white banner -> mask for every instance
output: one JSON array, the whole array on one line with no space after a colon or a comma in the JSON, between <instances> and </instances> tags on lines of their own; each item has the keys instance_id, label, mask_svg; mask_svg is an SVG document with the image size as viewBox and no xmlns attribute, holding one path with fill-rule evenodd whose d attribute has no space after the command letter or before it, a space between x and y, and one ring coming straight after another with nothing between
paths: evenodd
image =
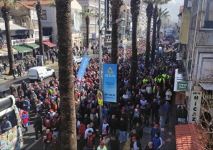
<instances>
[{"instance_id":1,"label":"white banner","mask_svg":"<svg viewBox=\"0 0 213 150\"><path fill-rule=\"evenodd\" d=\"M188 122L191 123L199 122L200 112L201 105L202 93L201 91L192 91L190 103L190 108L188 114Z\"/></svg>"}]
</instances>

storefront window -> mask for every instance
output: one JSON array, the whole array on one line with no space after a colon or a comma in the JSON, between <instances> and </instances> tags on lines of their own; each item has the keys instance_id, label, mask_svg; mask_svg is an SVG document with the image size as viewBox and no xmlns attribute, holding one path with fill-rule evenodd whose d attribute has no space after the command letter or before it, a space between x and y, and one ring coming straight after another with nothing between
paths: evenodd
<instances>
[{"instance_id":1,"label":"storefront window","mask_svg":"<svg viewBox=\"0 0 213 150\"><path fill-rule=\"evenodd\" d=\"M206 0L206 4L205 17L204 24L204 28L213 28L213 0Z\"/></svg>"}]
</instances>

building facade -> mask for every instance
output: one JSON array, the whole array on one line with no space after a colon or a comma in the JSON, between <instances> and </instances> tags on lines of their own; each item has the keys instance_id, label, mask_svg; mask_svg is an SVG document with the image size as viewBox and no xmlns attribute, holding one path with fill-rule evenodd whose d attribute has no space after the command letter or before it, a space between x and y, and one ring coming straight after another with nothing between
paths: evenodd
<instances>
[{"instance_id":1,"label":"building facade","mask_svg":"<svg viewBox=\"0 0 213 150\"><path fill-rule=\"evenodd\" d=\"M98 22L99 16L99 0L78 0L78 1L82 7L82 11L84 12L88 10L90 10L91 14L89 16L90 20L89 27L89 39L91 43L97 44L96 38L97 39L99 35L98 29L99 31L99 25L98 27L99 20ZM106 19L105 18L106 13L105 11L105 7L106 1L104 0L100 0L101 12L101 24L104 29ZM85 16L82 16L82 24L81 29L84 39L86 39L86 25Z\"/></svg>"},{"instance_id":2,"label":"building facade","mask_svg":"<svg viewBox=\"0 0 213 150\"><path fill-rule=\"evenodd\" d=\"M213 60L213 0L185 0L183 13L182 20L182 24L180 34L180 42L181 44L180 49L183 61L183 68L180 69L184 79L188 84L188 88L185 93L186 98L185 104L187 105L188 115L188 123L197 123L204 127L211 136L212 132L210 128L213 122ZM211 142L208 144L213 145Z\"/></svg>"},{"instance_id":3,"label":"building facade","mask_svg":"<svg viewBox=\"0 0 213 150\"><path fill-rule=\"evenodd\" d=\"M47 4L49 5L42 5L42 9L43 15L41 22L42 22L43 34L43 36L48 38L52 40L54 42L52 43L57 43L57 30L56 13L56 9L55 5ZM75 0L73 0L71 3L72 22L72 45L80 46L82 42L82 38L81 25L82 19L81 21L81 16L82 8L80 4Z\"/></svg>"}]
</instances>

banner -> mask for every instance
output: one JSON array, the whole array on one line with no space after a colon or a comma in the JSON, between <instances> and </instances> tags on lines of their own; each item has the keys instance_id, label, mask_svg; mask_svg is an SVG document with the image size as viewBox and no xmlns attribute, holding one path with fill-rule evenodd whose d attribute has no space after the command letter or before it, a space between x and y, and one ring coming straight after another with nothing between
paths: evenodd
<instances>
[{"instance_id":1,"label":"banner","mask_svg":"<svg viewBox=\"0 0 213 150\"><path fill-rule=\"evenodd\" d=\"M117 100L117 64L104 64L103 67L103 85L104 97L104 101L107 102L116 102Z\"/></svg>"},{"instance_id":2,"label":"banner","mask_svg":"<svg viewBox=\"0 0 213 150\"><path fill-rule=\"evenodd\" d=\"M82 60L77 74L77 78L78 80L82 80L82 78L83 78L86 71L86 69L89 63L90 58L86 55L82 58Z\"/></svg>"}]
</instances>

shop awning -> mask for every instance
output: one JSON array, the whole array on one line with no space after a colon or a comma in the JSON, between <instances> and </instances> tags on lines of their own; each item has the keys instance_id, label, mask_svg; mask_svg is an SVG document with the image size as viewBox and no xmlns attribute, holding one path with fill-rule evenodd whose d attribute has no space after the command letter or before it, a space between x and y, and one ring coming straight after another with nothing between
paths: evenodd
<instances>
[{"instance_id":1,"label":"shop awning","mask_svg":"<svg viewBox=\"0 0 213 150\"><path fill-rule=\"evenodd\" d=\"M205 150L206 145L207 143L206 139L206 135L204 131L200 129L197 125L193 124L185 124L181 125L177 125L175 126L176 144L176 150Z\"/></svg>"},{"instance_id":2,"label":"shop awning","mask_svg":"<svg viewBox=\"0 0 213 150\"><path fill-rule=\"evenodd\" d=\"M8 56L8 49L7 48L4 48L0 49L0 56ZM17 54L17 51L15 49L11 49L13 50L13 54Z\"/></svg>"},{"instance_id":3,"label":"shop awning","mask_svg":"<svg viewBox=\"0 0 213 150\"><path fill-rule=\"evenodd\" d=\"M43 44L51 48L56 47L56 44L53 43L48 40L47 41L43 41Z\"/></svg>"},{"instance_id":4,"label":"shop awning","mask_svg":"<svg viewBox=\"0 0 213 150\"><path fill-rule=\"evenodd\" d=\"M27 47L29 46L23 45L17 45L12 47L18 51L18 53L26 53L34 51L32 50L34 49Z\"/></svg>"},{"instance_id":5,"label":"shop awning","mask_svg":"<svg viewBox=\"0 0 213 150\"><path fill-rule=\"evenodd\" d=\"M24 45L30 48L36 49L39 48L39 45L35 43L28 43Z\"/></svg>"},{"instance_id":6,"label":"shop awning","mask_svg":"<svg viewBox=\"0 0 213 150\"><path fill-rule=\"evenodd\" d=\"M213 88L213 83L200 83L200 86L205 90L211 90L212 92Z\"/></svg>"}]
</instances>

